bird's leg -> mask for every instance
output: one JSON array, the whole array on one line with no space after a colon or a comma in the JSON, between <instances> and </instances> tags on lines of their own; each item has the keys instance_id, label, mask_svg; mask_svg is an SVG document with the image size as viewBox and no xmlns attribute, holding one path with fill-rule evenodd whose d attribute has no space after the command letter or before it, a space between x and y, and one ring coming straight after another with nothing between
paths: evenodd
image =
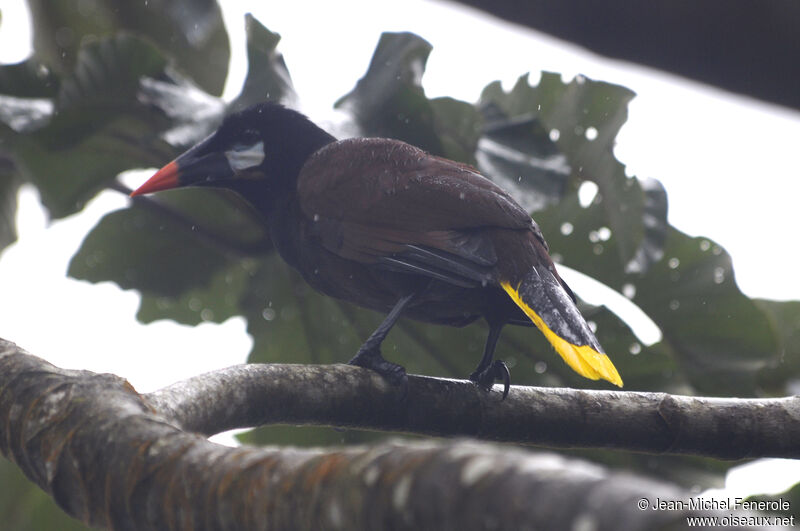
<instances>
[{"instance_id":1,"label":"bird's leg","mask_svg":"<svg viewBox=\"0 0 800 531\"><path fill-rule=\"evenodd\" d=\"M398 385L404 384L407 380L406 372L404 367L386 360L381 356L380 346L383 341L400 316L403 310L417 293L413 293L400 298L384 320L363 344L357 353L348 363L373 370L388 380L393 384Z\"/></svg>"},{"instance_id":2,"label":"bird's leg","mask_svg":"<svg viewBox=\"0 0 800 531\"><path fill-rule=\"evenodd\" d=\"M502 380L504 384L503 396L503 400L507 397L510 385L510 372L505 362L498 360L492 361L496 345L503 327L505 323L489 323L490 327L482 358L474 372L470 375L469 379L484 389L488 391L492 386L496 380Z\"/></svg>"}]
</instances>

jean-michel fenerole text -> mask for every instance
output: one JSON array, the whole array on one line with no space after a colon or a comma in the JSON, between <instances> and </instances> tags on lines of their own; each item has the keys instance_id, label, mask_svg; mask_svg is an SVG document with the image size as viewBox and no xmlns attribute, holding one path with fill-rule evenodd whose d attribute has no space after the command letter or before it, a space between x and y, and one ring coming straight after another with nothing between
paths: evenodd
<instances>
[{"instance_id":1,"label":"jean-michel fenerole text","mask_svg":"<svg viewBox=\"0 0 800 531\"><path fill-rule=\"evenodd\" d=\"M657 498L650 503L650 509L657 511L683 511L687 510L700 511L729 510L758 511L766 511L787 512L790 508L790 502L782 498L774 500L747 500L743 498L714 498L692 497L691 498L682 500L670 500Z\"/></svg>"}]
</instances>

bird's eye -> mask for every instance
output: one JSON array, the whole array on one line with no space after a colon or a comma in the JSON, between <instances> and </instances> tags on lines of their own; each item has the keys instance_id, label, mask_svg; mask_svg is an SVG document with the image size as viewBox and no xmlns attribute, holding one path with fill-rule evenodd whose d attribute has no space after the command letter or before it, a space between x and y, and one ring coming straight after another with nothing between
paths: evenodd
<instances>
[{"instance_id":1,"label":"bird's eye","mask_svg":"<svg viewBox=\"0 0 800 531\"><path fill-rule=\"evenodd\" d=\"M246 129L242 133L238 139L236 147L241 146L248 147L253 145L259 142L260 138L258 131L251 129Z\"/></svg>"}]
</instances>

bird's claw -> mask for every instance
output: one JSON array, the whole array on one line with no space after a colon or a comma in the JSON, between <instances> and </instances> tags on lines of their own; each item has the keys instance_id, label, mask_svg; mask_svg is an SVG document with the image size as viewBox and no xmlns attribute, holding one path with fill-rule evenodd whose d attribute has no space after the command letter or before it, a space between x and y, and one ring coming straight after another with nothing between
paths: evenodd
<instances>
[{"instance_id":1,"label":"bird's claw","mask_svg":"<svg viewBox=\"0 0 800 531\"><path fill-rule=\"evenodd\" d=\"M403 366L385 360L377 349L360 349L356 355L347 364L358 366L372 370L376 372L391 384L402 388L404 396L406 394L408 385L408 379L406 371Z\"/></svg>"},{"instance_id":2,"label":"bird's claw","mask_svg":"<svg viewBox=\"0 0 800 531\"><path fill-rule=\"evenodd\" d=\"M500 360L496 360L481 372L475 371L469 378L469 379L488 392L492 387L495 381L500 380L503 382L504 386L502 398L501 400L505 400L509 392L510 386L510 372L506 363Z\"/></svg>"}]
</instances>

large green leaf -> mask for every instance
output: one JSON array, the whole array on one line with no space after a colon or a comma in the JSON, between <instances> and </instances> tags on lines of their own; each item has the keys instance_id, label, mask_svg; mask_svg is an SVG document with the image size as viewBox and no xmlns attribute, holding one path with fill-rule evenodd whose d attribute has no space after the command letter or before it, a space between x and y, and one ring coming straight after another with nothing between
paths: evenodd
<instances>
[{"instance_id":1,"label":"large green leaf","mask_svg":"<svg viewBox=\"0 0 800 531\"><path fill-rule=\"evenodd\" d=\"M400 139L434 153L442 153L442 143L436 132L434 111L422 88L421 81L427 59L432 47L427 41L412 33L383 33L365 75L358 82L355 88L336 102L336 106L345 109L353 115L361 131L362 136L376 136Z\"/></svg>"},{"instance_id":2,"label":"large green leaf","mask_svg":"<svg viewBox=\"0 0 800 531\"><path fill-rule=\"evenodd\" d=\"M125 289L133 288L142 292L143 298L139 316L144 322L170 317L180 322L195 324L204 320L222 320L236 313L238 299L234 294L243 289L251 268L245 257L268 253L271 249L265 229L253 211L232 194L221 194L205 189L186 189L162 194L157 201L145 199L135 201L131 208L116 211L106 215L87 236L70 263L68 274L76 278L97 282L112 280Z\"/></svg>"},{"instance_id":3,"label":"large green leaf","mask_svg":"<svg viewBox=\"0 0 800 531\"><path fill-rule=\"evenodd\" d=\"M0 68L0 90L13 95L31 87L34 94L51 98L0 98L0 119L11 126L2 129L2 137L12 148L15 161L24 177L38 187L43 202L53 217L66 216L80 209L86 201L126 169L160 165L207 134L217 126L225 111L223 102L199 89L170 69L163 54L150 43L126 33L118 33L109 38L90 40L77 51L73 68L60 79L39 73L43 67L34 61ZM247 105L268 96L290 101L294 93L282 57L274 50L279 38L248 16L248 48L250 68L243 92L232 106Z\"/></svg>"},{"instance_id":4,"label":"large green leaf","mask_svg":"<svg viewBox=\"0 0 800 531\"><path fill-rule=\"evenodd\" d=\"M280 35L270 31L251 15L247 13L245 22L247 39L248 72L240 94L230 106L234 111L264 100L278 101L291 106L295 102L296 97L290 76L282 55L277 50L277 46L280 40Z\"/></svg>"},{"instance_id":5,"label":"large green leaf","mask_svg":"<svg viewBox=\"0 0 800 531\"><path fill-rule=\"evenodd\" d=\"M0 254L9 245L16 241L17 236L16 227L17 195L19 185L19 181L16 176L15 170L11 160L0 156Z\"/></svg>"},{"instance_id":6,"label":"large green leaf","mask_svg":"<svg viewBox=\"0 0 800 531\"><path fill-rule=\"evenodd\" d=\"M51 100L57 93L58 81L44 66L31 60L20 63L0 66L0 252L16 240L17 191L21 183L19 172L14 162L14 152L17 146L13 139L26 132L36 130L49 121L53 107Z\"/></svg>"},{"instance_id":7,"label":"large green leaf","mask_svg":"<svg viewBox=\"0 0 800 531\"><path fill-rule=\"evenodd\" d=\"M699 392L740 396L757 394L756 382L759 371L771 363L777 353L775 330L761 310L739 291L734 281L730 257L722 248L705 238L691 238L673 228L669 228L660 259L656 261L644 272L628 269L620 260L615 233L603 230L606 215L600 204L594 203L585 208L581 206L576 195L571 195L557 206L536 214L537 218L553 250L564 263L631 297L632 302L639 306L660 328L664 337L663 344L656 346L676 359L677 367Z\"/></svg>"},{"instance_id":8,"label":"large green leaf","mask_svg":"<svg viewBox=\"0 0 800 531\"><path fill-rule=\"evenodd\" d=\"M634 94L626 88L602 82L596 82L581 76L565 84L559 74L543 73L538 86L530 86L526 76L522 76L508 94L497 81L484 89L480 99L485 105L492 104L500 108L508 118L536 118L543 125L549 136L567 157L573 174L572 187L576 188L582 180L596 181L600 191L607 226L615 233L618 242L617 250L624 264L635 259L644 239L644 197L625 175L624 167L612 154L613 143L619 129L627 118L627 104ZM649 221L663 227L666 223L666 216Z\"/></svg>"},{"instance_id":9,"label":"large green leaf","mask_svg":"<svg viewBox=\"0 0 800 531\"><path fill-rule=\"evenodd\" d=\"M220 95L226 78L230 54L228 38L218 5L214 0L149 0L145 2L121 2L114 0L75 1L71 0L28 0L33 19L34 35L34 51L37 58L62 73L70 73L79 61L80 49L88 41L104 38L123 30L146 37L170 57L179 70L187 74L206 91L214 95Z\"/></svg>"},{"instance_id":10,"label":"large green leaf","mask_svg":"<svg viewBox=\"0 0 800 531\"><path fill-rule=\"evenodd\" d=\"M540 120L532 116L523 116L511 118L499 113L491 105L483 105L487 123L477 144L476 158L479 167L484 173L510 193L528 212L536 212L549 205L557 204L566 193L571 173L570 164L566 156L550 138Z\"/></svg>"},{"instance_id":11,"label":"large green leaf","mask_svg":"<svg viewBox=\"0 0 800 531\"><path fill-rule=\"evenodd\" d=\"M313 292L307 284L276 255L261 263L242 301L242 309L248 320L248 332L254 337L254 345L250 360L264 362L279 362L334 363L347 361L349 352L354 355L360 343L359 333L349 323L336 301Z\"/></svg>"},{"instance_id":12,"label":"large green leaf","mask_svg":"<svg viewBox=\"0 0 800 531\"><path fill-rule=\"evenodd\" d=\"M536 206L524 198L542 188L551 205L535 214L555 256L566 264L631 297L660 328L665 340L654 348L660 353L675 358L676 368L700 392L751 396L758 392L756 380L759 370L771 363L777 352L774 330L763 312L740 292L734 283L730 257L718 246L706 239L692 239L668 226L666 193L657 181L625 177L623 165L612 154L613 139L626 117L626 105L633 93L620 87L579 78L565 85L557 75L544 73L538 87L530 86L523 76L508 94L496 82L483 91L482 100L512 133L499 141L503 149L494 149L497 155L488 161L487 173L511 180L517 164L533 159L535 165L553 168L558 155L550 155L551 164L544 164L533 146L544 146L541 132L526 143L520 124L542 124L572 170L567 186L573 190L556 202L558 186L555 178L551 189L535 181L528 190L510 187L522 204ZM596 181L599 191L593 202L584 209L575 191L583 180ZM479 146L494 148L492 130ZM652 349L633 348L644 356ZM663 382L675 384L673 372ZM598 334L604 344L608 343L601 329Z\"/></svg>"},{"instance_id":13,"label":"large green leaf","mask_svg":"<svg viewBox=\"0 0 800 531\"><path fill-rule=\"evenodd\" d=\"M778 335L778 341L777 356L773 357L769 366L764 369L760 376L760 381L765 393L780 396L786 394L800 394L800 301L782 301L756 300L755 302L769 317Z\"/></svg>"},{"instance_id":14,"label":"large green leaf","mask_svg":"<svg viewBox=\"0 0 800 531\"><path fill-rule=\"evenodd\" d=\"M158 134L170 124L163 112L150 105L143 104L137 97L140 79L144 77L163 77L166 64L160 52L150 44L129 35L121 34L107 39L95 41L82 48L74 71L61 80L54 100L10 98L0 99L0 120L13 114L16 121L9 122L10 127L0 128L0 136L7 145L21 176L37 186L41 199L53 217L63 217L81 209L85 202L116 178L117 174L130 168L155 165L167 159L171 150ZM50 114L44 111L50 108L56 112Z\"/></svg>"},{"instance_id":15,"label":"large green leaf","mask_svg":"<svg viewBox=\"0 0 800 531\"><path fill-rule=\"evenodd\" d=\"M16 64L4 65L0 68L0 94L8 95L23 98L54 98L58 92L59 80L46 65L34 59L30 59Z\"/></svg>"},{"instance_id":16,"label":"large green leaf","mask_svg":"<svg viewBox=\"0 0 800 531\"><path fill-rule=\"evenodd\" d=\"M441 143L441 155L451 159L473 164L475 163L475 151L480 137L483 124L483 118L479 110L474 106L462 101L447 97L433 99L429 101L433 113L434 129Z\"/></svg>"}]
</instances>

